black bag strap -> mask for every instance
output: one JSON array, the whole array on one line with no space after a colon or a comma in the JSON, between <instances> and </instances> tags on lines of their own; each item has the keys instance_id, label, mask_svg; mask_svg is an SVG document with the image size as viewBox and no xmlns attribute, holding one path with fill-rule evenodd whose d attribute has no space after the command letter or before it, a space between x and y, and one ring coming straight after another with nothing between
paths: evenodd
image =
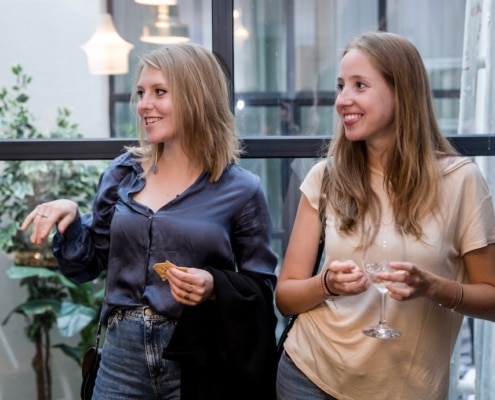
<instances>
[{"instance_id":1,"label":"black bag strap","mask_svg":"<svg viewBox=\"0 0 495 400\"><path fill-rule=\"evenodd\" d=\"M325 241L324 235L321 235L320 238L318 250L317 255L315 262L312 276L316 275L318 271L320 264L322 258Z\"/></svg>"},{"instance_id":2,"label":"black bag strap","mask_svg":"<svg viewBox=\"0 0 495 400\"><path fill-rule=\"evenodd\" d=\"M95 346L97 350L99 347L99 343L101 335L101 324L102 326L101 320L98 322L98 326L96 334L96 337Z\"/></svg>"},{"instance_id":3,"label":"black bag strap","mask_svg":"<svg viewBox=\"0 0 495 400\"><path fill-rule=\"evenodd\" d=\"M325 186L325 182L328 177L328 167L326 166L324 170L324 174L323 174L319 200L318 210L321 227L321 231L318 249L317 256L316 258L312 276L315 276L317 273L320 265L324 247L325 241L325 236L326 214L326 208L327 204L325 200L326 198L323 193Z\"/></svg>"}]
</instances>

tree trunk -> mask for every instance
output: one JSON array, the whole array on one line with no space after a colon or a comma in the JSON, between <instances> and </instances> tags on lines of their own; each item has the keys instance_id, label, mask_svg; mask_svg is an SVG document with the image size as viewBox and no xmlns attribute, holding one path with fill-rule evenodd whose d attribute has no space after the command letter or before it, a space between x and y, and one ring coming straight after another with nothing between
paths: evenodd
<instances>
[{"instance_id":1,"label":"tree trunk","mask_svg":"<svg viewBox=\"0 0 495 400\"><path fill-rule=\"evenodd\" d=\"M34 370L36 379L37 395L37 400L51 400L51 382L50 359L50 341L49 332L42 328L35 336L34 340L36 352L32 360L32 366Z\"/></svg>"}]
</instances>

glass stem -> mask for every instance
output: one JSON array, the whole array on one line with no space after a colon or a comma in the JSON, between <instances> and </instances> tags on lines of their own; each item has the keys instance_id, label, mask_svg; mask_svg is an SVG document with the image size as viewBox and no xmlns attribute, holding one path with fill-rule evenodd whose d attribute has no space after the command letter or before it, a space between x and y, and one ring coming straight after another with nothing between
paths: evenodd
<instances>
[{"instance_id":1,"label":"glass stem","mask_svg":"<svg viewBox=\"0 0 495 400\"><path fill-rule=\"evenodd\" d=\"M387 324L386 317L386 301L387 293L381 293L381 299L380 316L379 326L384 326Z\"/></svg>"}]
</instances>

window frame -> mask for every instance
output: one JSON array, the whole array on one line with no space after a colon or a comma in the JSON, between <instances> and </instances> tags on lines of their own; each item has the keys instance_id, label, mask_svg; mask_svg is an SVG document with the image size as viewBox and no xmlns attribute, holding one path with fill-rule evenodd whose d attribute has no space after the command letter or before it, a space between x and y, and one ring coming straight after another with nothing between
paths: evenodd
<instances>
[{"instance_id":1,"label":"window frame","mask_svg":"<svg viewBox=\"0 0 495 400\"><path fill-rule=\"evenodd\" d=\"M77 139L66 140L52 139L0 140L0 161L11 160L83 160L112 159L123 151L123 146L136 143L136 139L111 137L100 139ZM319 136L279 136L263 137L243 137L244 149L243 158L313 158L318 156L321 149L328 143L329 137ZM223 61L231 80L235 83L234 70L233 12L234 0L211 0L212 10L212 49ZM235 94L235 88L231 84L231 106L234 111L234 103L241 97L249 106L278 106L283 102L288 102L292 108L297 124L301 107L311 105L314 100L313 94L298 93L294 96L284 93L249 93ZM495 132L483 134L467 134L447 136L460 153L466 156L495 156ZM115 93L114 77L109 75L109 110L112 130L116 104L120 102L128 102L131 94ZM387 0L379 0L378 9L381 30L386 30ZM433 90L434 98L459 98L460 90ZM319 92L318 104L334 105L336 92ZM112 13L114 0L106 0L107 11ZM293 10L293 0L287 0L289 10ZM229 30L232 35L225 35Z\"/></svg>"}]
</instances>

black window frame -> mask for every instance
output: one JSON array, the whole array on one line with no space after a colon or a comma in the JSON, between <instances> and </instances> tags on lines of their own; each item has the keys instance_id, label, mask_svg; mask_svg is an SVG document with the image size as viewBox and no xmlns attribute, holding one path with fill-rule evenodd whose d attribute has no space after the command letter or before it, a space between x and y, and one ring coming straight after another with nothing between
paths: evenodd
<instances>
[{"instance_id":1,"label":"black window frame","mask_svg":"<svg viewBox=\"0 0 495 400\"><path fill-rule=\"evenodd\" d=\"M72 139L68 140L52 139L0 140L0 161L13 160L84 160L111 159L123 152L123 146L136 143L136 139L111 137L102 139ZM331 138L319 136L279 136L263 137L247 137L243 139L245 149L243 158L312 158L318 156L321 149ZM233 32L233 0L211 0L212 8L212 49L222 60L234 83L234 51L233 34L226 36L225 31ZM242 98L248 106L279 106L283 103L289 103L293 110L297 123L300 115L299 111L302 106L311 105L314 100L314 94L297 93L294 97L284 93L242 93ZM468 156L495 156L495 133L488 132L484 134L467 134L447 136L461 154ZM109 76L110 93L109 100L110 121L114 121L115 107L118 102L128 102L131 94L115 93L114 77ZM380 29L386 30L386 18L387 0L378 0ZM459 90L435 90L433 94L435 98L459 98L460 94ZM320 104L333 105L335 100L335 92L322 92L318 94ZM114 0L106 0L107 11L112 13ZM232 86L231 90L232 110L237 99ZM293 0L287 0L288 10L293 9Z\"/></svg>"}]
</instances>

